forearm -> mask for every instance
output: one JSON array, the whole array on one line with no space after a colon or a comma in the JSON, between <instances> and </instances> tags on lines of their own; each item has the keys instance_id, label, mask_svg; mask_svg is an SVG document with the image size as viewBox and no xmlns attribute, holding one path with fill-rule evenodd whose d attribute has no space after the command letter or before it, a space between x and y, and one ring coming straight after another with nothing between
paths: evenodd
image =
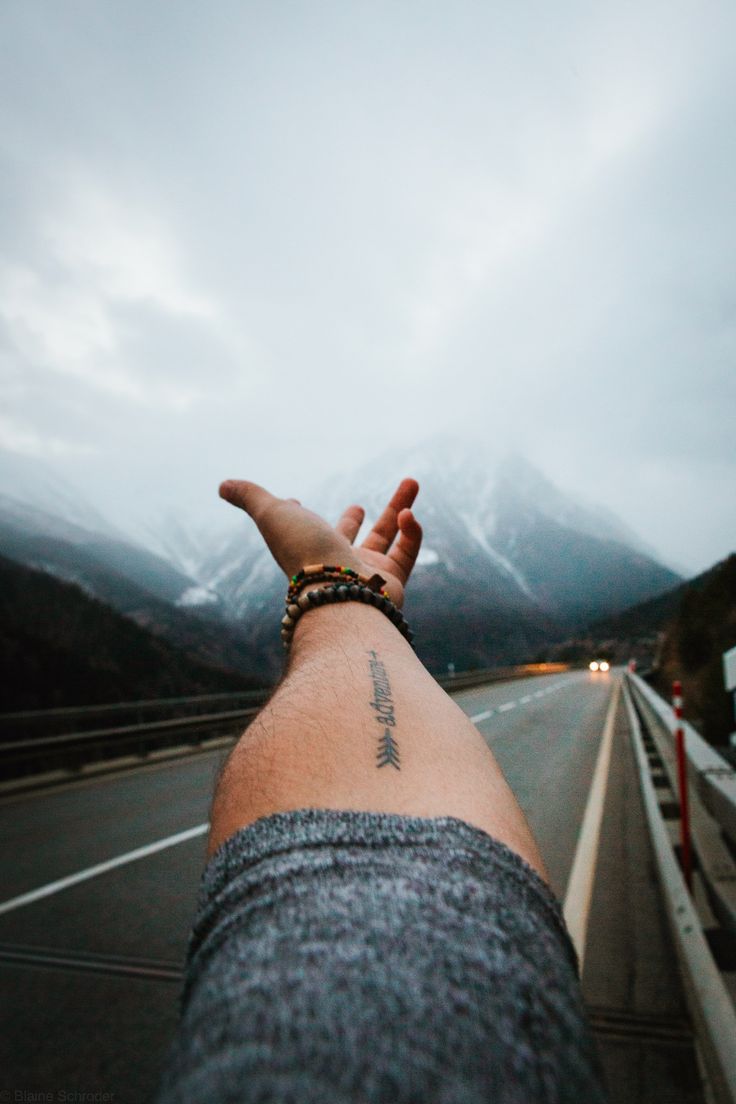
<instances>
[{"instance_id":1,"label":"forearm","mask_svg":"<svg viewBox=\"0 0 736 1104\"><path fill-rule=\"evenodd\" d=\"M534 840L489 748L467 717L430 676L402 636L381 612L356 601L312 609L296 626L287 674L271 700L243 735L224 769L214 800L210 844L211 851L237 829L269 813L307 807L361 810L431 817L455 816L477 826L509 845L543 874L543 868Z\"/></svg>"}]
</instances>

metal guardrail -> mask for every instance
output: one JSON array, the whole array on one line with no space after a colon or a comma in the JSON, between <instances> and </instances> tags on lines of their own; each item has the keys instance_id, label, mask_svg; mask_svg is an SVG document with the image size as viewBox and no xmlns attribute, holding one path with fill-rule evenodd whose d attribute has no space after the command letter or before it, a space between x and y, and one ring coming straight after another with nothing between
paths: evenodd
<instances>
[{"instance_id":1,"label":"metal guardrail","mask_svg":"<svg viewBox=\"0 0 736 1104\"><path fill-rule=\"evenodd\" d=\"M706 807L697 789L689 784L689 803L692 843L697 855L699 873L705 888L713 912L722 926L736 937L736 863L724 840L721 828ZM664 724L636 685L632 685L632 694L641 717L653 740L673 796L678 794L679 782L675 751L672 739Z\"/></svg>"},{"instance_id":2,"label":"metal guardrail","mask_svg":"<svg viewBox=\"0 0 736 1104\"><path fill-rule=\"evenodd\" d=\"M35 732L47 737L56 731L63 733L74 726L74 731L87 730L91 727L98 727L108 721L111 728L116 718L121 718L124 724L130 722L143 723L146 716L160 714L162 719L183 714L189 716L195 711L210 711L228 706L245 708L262 704L272 692L270 688L171 698L148 699L86 706L61 707L44 710L29 710L0 713L0 740L10 734L12 740Z\"/></svg>"},{"instance_id":3,"label":"metal guardrail","mask_svg":"<svg viewBox=\"0 0 736 1104\"><path fill-rule=\"evenodd\" d=\"M736 770L684 720L685 741L690 775L704 804L734 846L736 846ZM628 675L638 693L643 697L654 712L667 732L673 736L675 725L672 706L667 702L637 675Z\"/></svg>"},{"instance_id":4,"label":"metal guardrail","mask_svg":"<svg viewBox=\"0 0 736 1104\"><path fill-rule=\"evenodd\" d=\"M21 731L26 723L36 727L45 720L50 726L64 720L77 721L119 716L129 716L137 711L199 707L214 704L228 704L245 699L249 703L246 707L126 725L23 738L0 742L0 780L28 779L45 772L78 769L92 763L129 756L143 757L162 750L188 744L195 748L205 739L221 736L236 739L246 722L257 713L272 691L263 690L239 693L122 703L108 705L0 715L0 722L14 720ZM567 664L528 664L514 667L497 668L443 675L437 680L450 693L489 683L560 672L569 669Z\"/></svg>"},{"instance_id":5,"label":"metal guardrail","mask_svg":"<svg viewBox=\"0 0 736 1104\"><path fill-rule=\"evenodd\" d=\"M41 738L29 738L0 745L0 778L8 780L60 769L74 770L93 762L116 759L129 755L145 756L154 751L184 744L199 745L205 738L210 739L216 736L228 736L235 740L242 729L244 722L259 711L258 705L250 708L153 722L146 724L101 729Z\"/></svg>"},{"instance_id":6,"label":"metal guardrail","mask_svg":"<svg viewBox=\"0 0 736 1104\"><path fill-rule=\"evenodd\" d=\"M736 1104L736 1013L725 985L711 954L697 912L689 894L674 853L670 836L661 812L643 743L639 720L633 705L630 687L631 675L624 682L624 696L652 845L662 887L665 905L681 969L688 1004L695 1028L708 1080L707 1098L719 1104Z\"/></svg>"}]
</instances>

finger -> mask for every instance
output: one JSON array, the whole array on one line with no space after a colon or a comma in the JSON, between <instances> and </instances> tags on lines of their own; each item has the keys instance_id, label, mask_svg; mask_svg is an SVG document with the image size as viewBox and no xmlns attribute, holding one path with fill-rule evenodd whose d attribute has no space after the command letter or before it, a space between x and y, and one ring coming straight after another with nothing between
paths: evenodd
<instances>
[{"instance_id":1,"label":"finger","mask_svg":"<svg viewBox=\"0 0 736 1104\"><path fill-rule=\"evenodd\" d=\"M401 510L410 507L415 499L419 489L418 483L413 479L403 479L399 485L386 508L383 512L363 543L362 547L368 550L386 553L395 538L398 528L398 517Z\"/></svg>"},{"instance_id":2,"label":"finger","mask_svg":"<svg viewBox=\"0 0 736 1104\"><path fill-rule=\"evenodd\" d=\"M402 584L406 582L415 564L420 549L423 534L421 526L410 509L405 509L400 512L398 517L399 537L390 553L390 558L396 565Z\"/></svg>"},{"instance_id":3,"label":"finger","mask_svg":"<svg viewBox=\"0 0 736 1104\"><path fill-rule=\"evenodd\" d=\"M245 511L257 522L259 516L270 506L280 501L263 487L251 482L239 480L226 480L219 486L219 494L223 499Z\"/></svg>"},{"instance_id":4,"label":"finger","mask_svg":"<svg viewBox=\"0 0 736 1104\"><path fill-rule=\"evenodd\" d=\"M345 510L338 522L336 526L336 531L346 537L348 541L352 544L356 538L365 517L365 512L363 508L357 505L352 505Z\"/></svg>"}]
</instances>

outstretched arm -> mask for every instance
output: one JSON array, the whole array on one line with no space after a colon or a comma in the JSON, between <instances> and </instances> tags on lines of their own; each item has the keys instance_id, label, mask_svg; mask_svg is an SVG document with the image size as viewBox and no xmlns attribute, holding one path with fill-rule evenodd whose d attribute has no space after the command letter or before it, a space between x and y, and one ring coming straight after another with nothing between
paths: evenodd
<instances>
[{"instance_id":1,"label":"outstretched arm","mask_svg":"<svg viewBox=\"0 0 736 1104\"><path fill-rule=\"evenodd\" d=\"M213 802L210 837L210 853L237 829L271 813L308 807L396 813L424 817L454 816L477 826L508 845L545 877L539 852L524 817L484 739L462 711L438 685L388 618L373 606L351 601L312 608L296 623L287 673L270 701L241 737L223 770ZM220 494L252 516L276 561L290 577L309 563L339 564L368 575L379 572L394 603L399 606L420 546L422 533L411 509L419 487L409 478L401 484L361 547L353 545L364 516L361 507L349 506L335 528L293 500L279 499L255 484L231 480L222 485Z\"/></svg>"}]
</instances>

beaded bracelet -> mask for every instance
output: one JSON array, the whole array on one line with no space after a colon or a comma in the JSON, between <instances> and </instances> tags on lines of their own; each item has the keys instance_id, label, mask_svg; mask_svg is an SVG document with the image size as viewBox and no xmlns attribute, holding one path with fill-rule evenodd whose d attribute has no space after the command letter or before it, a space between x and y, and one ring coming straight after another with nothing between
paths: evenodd
<instances>
[{"instance_id":1,"label":"beaded bracelet","mask_svg":"<svg viewBox=\"0 0 736 1104\"><path fill-rule=\"evenodd\" d=\"M411 645L415 637L402 614L385 592L379 593L366 583L344 582L302 593L295 601L288 603L286 613L282 619L281 637L285 651L289 650L296 622L307 611L321 605L354 600L373 605L388 617ZM310 574L310 582L321 572L316 571Z\"/></svg>"},{"instance_id":2,"label":"beaded bracelet","mask_svg":"<svg viewBox=\"0 0 736 1104\"><path fill-rule=\"evenodd\" d=\"M307 566L291 578L285 601L286 606L295 602L301 590L306 586L316 582L333 580L337 582L349 582L366 586L377 592L386 581L377 573L370 577L363 576L351 568L339 565L316 564ZM382 591L383 596L389 597L387 591Z\"/></svg>"}]
</instances>

